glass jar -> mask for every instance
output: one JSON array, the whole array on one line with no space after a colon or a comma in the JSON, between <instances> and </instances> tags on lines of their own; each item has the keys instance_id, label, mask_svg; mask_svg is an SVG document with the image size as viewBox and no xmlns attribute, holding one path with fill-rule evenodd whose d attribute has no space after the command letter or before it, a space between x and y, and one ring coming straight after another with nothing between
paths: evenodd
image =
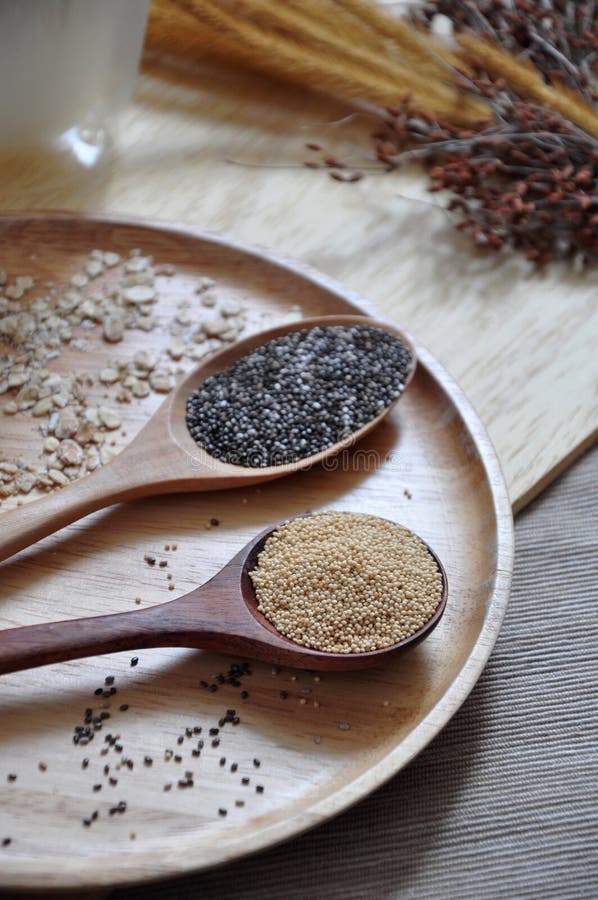
<instances>
[{"instance_id":1,"label":"glass jar","mask_svg":"<svg viewBox=\"0 0 598 900\"><path fill-rule=\"evenodd\" d=\"M0 0L0 151L25 152L41 150L71 152L83 166L93 165L101 155L113 116L127 104L133 92L150 0Z\"/></svg>"}]
</instances>

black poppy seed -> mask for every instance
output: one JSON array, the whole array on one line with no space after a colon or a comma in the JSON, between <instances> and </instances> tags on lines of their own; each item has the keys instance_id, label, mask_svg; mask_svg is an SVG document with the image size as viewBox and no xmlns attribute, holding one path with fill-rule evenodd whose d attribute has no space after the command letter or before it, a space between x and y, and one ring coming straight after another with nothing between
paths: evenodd
<instances>
[{"instance_id":1,"label":"black poppy seed","mask_svg":"<svg viewBox=\"0 0 598 900\"><path fill-rule=\"evenodd\" d=\"M144 759L144 765L149 766L150 766L153 764L153 760L151 756L145 756Z\"/></svg>"},{"instance_id":2,"label":"black poppy seed","mask_svg":"<svg viewBox=\"0 0 598 900\"><path fill-rule=\"evenodd\" d=\"M208 691L212 693L216 692L218 690L218 686L216 684L212 684L208 686Z\"/></svg>"},{"instance_id":3,"label":"black poppy seed","mask_svg":"<svg viewBox=\"0 0 598 900\"><path fill-rule=\"evenodd\" d=\"M99 717L101 721L102 721L106 720L110 718L110 713L106 711L102 711Z\"/></svg>"},{"instance_id":4,"label":"black poppy seed","mask_svg":"<svg viewBox=\"0 0 598 900\"><path fill-rule=\"evenodd\" d=\"M100 750L100 754L103 756L107 755L109 749L107 745Z\"/></svg>"},{"instance_id":5,"label":"black poppy seed","mask_svg":"<svg viewBox=\"0 0 598 900\"><path fill-rule=\"evenodd\" d=\"M47 769L47 765L45 762L41 761L38 764L38 768L41 772L45 772Z\"/></svg>"},{"instance_id":6,"label":"black poppy seed","mask_svg":"<svg viewBox=\"0 0 598 900\"><path fill-rule=\"evenodd\" d=\"M164 752L164 757L165 761L169 761L172 759L173 755L173 750L167 748Z\"/></svg>"},{"instance_id":7,"label":"black poppy seed","mask_svg":"<svg viewBox=\"0 0 598 900\"><path fill-rule=\"evenodd\" d=\"M133 667L137 666L139 661L138 657L133 657L130 661L130 666Z\"/></svg>"},{"instance_id":8,"label":"black poppy seed","mask_svg":"<svg viewBox=\"0 0 598 900\"><path fill-rule=\"evenodd\" d=\"M227 718L225 717L221 717L223 718L220 718L218 723L220 728L221 728L225 725L227 721L231 721Z\"/></svg>"},{"instance_id":9,"label":"black poppy seed","mask_svg":"<svg viewBox=\"0 0 598 900\"><path fill-rule=\"evenodd\" d=\"M129 770L133 770L134 766L134 764L133 760L129 759L127 759L126 762L127 767Z\"/></svg>"},{"instance_id":10,"label":"black poppy seed","mask_svg":"<svg viewBox=\"0 0 598 900\"><path fill-rule=\"evenodd\" d=\"M109 691L109 695L112 696L116 694L117 692L117 688L113 686L114 687L110 687Z\"/></svg>"},{"instance_id":11,"label":"black poppy seed","mask_svg":"<svg viewBox=\"0 0 598 900\"><path fill-rule=\"evenodd\" d=\"M107 676L105 679L105 685L109 686L113 685L115 680L114 676Z\"/></svg>"},{"instance_id":12,"label":"black poppy seed","mask_svg":"<svg viewBox=\"0 0 598 900\"><path fill-rule=\"evenodd\" d=\"M96 821L99 815L99 811L97 810L96 810L92 813L91 817L91 821Z\"/></svg>"},{"instance_id":13,"label":"black poppy seed","mask_svg":"<svg viewBox=\"0 0 598 900\"><path fill-rule=\"evenodd\" d=\"M122 712L126 711L129 709L129 705L125 703L124 703L119 706L119 710Z\"/></svg>"},{"instance_id":14,"label":"black poppy seed","mask_svg":"<svg viewBox=\"0 0 598 900\"><path fill-rule=\"evenodd\" d=\"M283 690L279 692L279 695L280 699L284 700L288 698L288 692Z\"/></svg>"},{"instance_id":15,"label":"black poppy seed","mask_svg":"<svg viewBox=\"0 0 598 900\"><path fill-rule=\"evenodd\" d=\"M7 781L13 783L11 782L15 782L17 779L17 774L13 773L9 773L7 776Z\"/></svg>"},{"instance_id":16,"label":"black poppy seed","mask_svg":"<svg viewBox=\"0 0 598 900\"><path fill-rule=\"evenodd\" d=\"M187 727L185 730L185 734L187 737L191 737L193 733L193 729L191 727Z\"/></svg>"},{"instance_id":17,"label":"black poppy seed","mask_svg":"<svg viewBox=\"0 0 598 900\"><path fill-rule=\"evenodd\" d=\"M226 759L225 757L221 757L219 761L219 765L223 767L226 763Z\"/></svg>"},{"instance_id":18,"label":"black poppy seed","mask_svg":"<svg viewBox=\"0 0 598 900\"><path fill-rule=\"evenodd\" d=\"M199 749L202 749L204 746L204 740L202 739L200 739L197 745Z\"/></svg>"},{"instance_id":19,"label":"black poppy seed","mask_svg":"<svg viewBox=\"0 0 598 900\"><path fill-rule=\"evenodd\" d=\"M159 563L159 567L163 568L168 566L168 561L166 560L161 560Z\"/></svg>"},{"instance_id":20,"label":"black poppy seed","mask_svg":"<svg viewBox=\"0 0 598 900\"><path fill-rule=\"evenodd\" d=\"M167 782L169 783L165 783L163 787L163 791L167 792L171 790L172 788L172 782Z\"/></svg>"},{"instance_id":21,"label":"black poppy seed","mask_svg":"<svg viewBox=\"0 0 598 900\"><path fill-rule=\"evenodd\" d=\"M193 748L191 752L193 757L199 757L201 752L199 749L195 748Z\"/></svg>"},{"instance_id":22,"label":"black poppy seed","mask_svg":"<svg viewBox=\"0 0 598 900\"><path fill-rule=\"evenodd\" d=\"M110 777L109 780L109 784L112 786L116 786L118 783L118 779L117 779L114 777Z\"/></svg>"},{"instance_id":23,"label":"black poppy seed","mask_svg":"<svg viewBox=\"0 0 598 900\"><path fill-rule=\"evenodd\" d=\"M238 770L238 764L235 762L233 762L230 767L230 771L234 773L235 772Z\"/></svg>"},{"instance_id":24,"label":"black poppy seed","mask_svg":"<svg viewBox=\"0 0 598 900\"><path fill-rule=\"evenodd\" d=\"M93 714L93 709L91 708L86 708L85 711L85 716L92 716Z\"/></svg>"},{"instance_id":25,"label":"black poppy seed","mask_svg":"<svg viewBox=\"0 0 598 900\"><path fill-rule=\"evenodd\" d=\"M240 717L238 716L234 716L232 720L233 727L239 724L240 722Z\"/></svg>"},{"instance_id":26,"label":"black poppy seed","mask_svg":"<svg viewBox=\"0 0 598 900\"><path fill-rule=\"evenodd\" d=\"M308 457L336 443L375 418L401 394L412 363L411 354L397 337L382 329L368 326L319 326L294 331L263 344L228 368L208 378L188 397L186 411L187 426L194 440L216 458L249 468L279 465Z\"/></svg>"},{"instance_id":27,"label":"black poppy seed","mask_svg":"<svg viewBox=\"0 0 598 900\"><path fill-rule=\"evenodd\" d=\"M225 677L221 674L217 674L219 675L214 676L215 680L218 684L224 684L225 682Z\"/></svg>"},{"instance_id":28,"label":"black poppy seed","mask_svg":"<svg viewBox=\"0 0 598 900\"><path fill-rule=\"evenodd\" d=\"M220 743L220 739L218 738L214 738L211 743L212 745L212 747L218 747Z\"/></svg>"},{"instance_id":29,"label":"black poppy seed","mask_svg":"<svg viewBox=\"0 0 598 900\"><path fill-rule=\"evenodd\" d=\"M115 752L120 753L122 752L124 748L122 744L116 743L115 742L114 747Z\"/></svg>"},{"instance_id":30,"label":"black poppy seed","mask_svg":"<svg viewBox=\"0 0 598 900\"><path fill-rule=\"evenodd\" d=\"M101 687L98 688L94 690L94 695L98 696L102 694L103 692L103 688Z\"/></svg>"},{"instance_id":31,"label":"black poppy seed","mask_svg":"<svg viewBox=\"0 0 598 900\"><path fill-rule=\"evenodd\" d=\"M264 791L264 786L260 784L258 784L255 789L257 793L263 793Z\"/></svg>"},{"instance_id":32,"label":"black poppy seed","mask_svg":"<svg viewBox=\"0 0 598 900\"><path fill-rule=\"evenodd\" d=\"M193 729L193 733L197 735L197 734L201 734L202 730L202 727L200 726L195 726Z\"/></svg>"},{"instance_id":33,"label":"black poppy seed","mask_svg":"<svg viewBox=\"0 0 598 900\"><path fill-rule=\"evenodd\" d=\"M156 562L156 557L155 557L148 554L144 555L144 561L146 561L150 566L154 566Z\"/></svg>"},{"instance_id":34,"label":"black poppy seed","mask_svg":"<svg viewBox=\"0 0 598 900\"><path fill-rule=\"evenodd\" d=\"M220 816L226 816L227 814L227 810L224 808L219 808L218 812Z\"/></svg>"},{"instance_id":35,"label":"black poppy seed","mask_svg":"<svg viewBox=\"0 0 598 900\"><path fill-rule=\"evenodd\" d=\"M102 785L101 783L97 783L93 785L93 791L98 792L96 791L100 791L102 789Z\"/></svg>"},{"instance_id":36,"label":"black poppy seed","mask_svg":"<svg viewBox=\"0 0 598 900\"><path fill-rule=\"evenodd\" d=\"M226 713L227 717L234 717L236 714L236 709L227 709Z\"/></svg>"},{"instance_id":37,"label":"black poppy seed","mask_svg":"<svg viewBox=\"0 0 598 900\"><path fill-rule=\"evenodd\" d=\"M106 765L104 765L103 771L104 775L108 775L110 770L110 767L107 763Z\"/></svg>"},{"instance_id":38,"label":"black poppy seed","mask_svg":"<svg viewBox=\"0 0 598 900\"><path fill-rule=\"evenodd\" d=\"M182 761L182 756L177 754L174 757L174 761L177 763L181 763Z\"/></svg>"},{"instance_id":39,"label":"black poppy seed","mask_svg":"<svg viewBox=\"0 0 598 900\"><path fill-rule=\"evenodd\" d=\"M9 837L6 837L2 839L2 846L5 847L10 845L12 841L13 840Z\"/></svg>"},{"instance_id":40,"label":"black poppy seed","mask_svg":"<svg viewBox=\"0 0 598 900\"><path fill-rule=\"evenodd\" d=\"M204 680L200 680L199 685L204 688L208 688L208 682L207 682Z\"/></svg>"},{"instance_id":41,"label":"black poppy seed","mask_svg":"<svg viewBox=\"0 0 598 900\"><path fill-rule=\"evenodd\" d=\"M259 759L255 758L254 757L253 762L254 767L259 768L261 764L261 762Z\"/></svg>"},{"instance_id":42,"label":"black poppy seed","mask_svg":"<svg viewBox=\"0 0 598 900\"><path fill-rule=\"evenodd\" d=\"M250 778L245 776L246 777L242 777L241 782L244 785L248 785L250 782Z\"/></svg>"},{"instance_id":43,"label":"black poppy seed","mask_svg":"<svg viewBox=\"0 0 598 900\"><path fill-rule=\"evenodd\" d=\"M219 728L215 727L211 727L209 730L209 734L213 736L218 734L219 732Z\"/></svg>"},{"instance_id":44,"label":"black poppy seed","mask_svg":"<svg viewBox=\"0 0 598 900\"><path fill-rule=\"evenodd\" d=\"M211 518L210 521L210 525L214 527L216 527L220 525L220 520L216 518Z\"/></svg>"},{"instance_id":45,"label":"black poppy seed","mask_svg":"<svg viewBox=\"0 0 598 900\"><path fill-rule=\"evenodd\" d=\"M235 806L238 807L242 807L245 805L245 801L243 800L236 800L235 802Z\"/></svg>"},{"instance_id":46,"label":"black poppy seed","mask_svg":"<svg viewBox=\"0 0 598 900\"><path fill-rule=\"evenodd\" d=\"M181 735L177 737L177 743L178 745L182 745L184 741L184 737L185 736Z\"/></svg>"},{"instance_id":47,"label":"black poppy seed","mask_svg":"<svg viewBox=\"0 0 598 900\"><path fill-rule=\"evenodd\" d=\"M247 699L249 696L249 694L247 690L242 690L240 693L240 694L241 699Z\"/></svg>"},{"instance_id":48,"label":"black poppy seed","mask_svg":"<svg viewBox=\"0 0 598 900\"><path fill-rule=\"evenodd\" d=\"M91 826L92 822L91 818L85 818L82 820L84 826L87 827Z\"/></svg>"}]
</instances>

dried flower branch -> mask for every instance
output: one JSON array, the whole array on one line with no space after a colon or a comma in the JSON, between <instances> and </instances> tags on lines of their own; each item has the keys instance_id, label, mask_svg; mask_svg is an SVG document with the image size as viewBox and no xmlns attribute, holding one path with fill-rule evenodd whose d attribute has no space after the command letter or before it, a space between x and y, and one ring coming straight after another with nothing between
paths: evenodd
<instances>
[{"instance_id":1,"label":"dried flower branch","mask_svg":"<svg viewBox=\"0 0 598 900\"><path fill-rule=\"evenodd\" d=\"M408 101L390 111L386 125L374 138L377 158L391 169L416 160L430 169L431 191L449 190L452 195L447 208L457 215L457 228L469 234L477 244L495 249L506 247L524 250L528 258L541 265L558 258L575 258L580 265L598 261L598 142L558 114L499 92L487 82L473 80L471 88L486 96L491 93L498 112L498 120L477 133L417 115Z\"/></svg>"}]
</instances>

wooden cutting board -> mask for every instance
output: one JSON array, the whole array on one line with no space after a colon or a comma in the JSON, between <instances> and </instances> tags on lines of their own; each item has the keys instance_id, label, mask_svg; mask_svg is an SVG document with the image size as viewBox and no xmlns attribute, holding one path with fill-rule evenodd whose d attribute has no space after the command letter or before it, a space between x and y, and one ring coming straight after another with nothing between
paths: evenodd
<instances>
[{"instance_id":1,"label":"wooden cutting board","mask_svg":"<svg viewBox=\"0 0 598 900\"><path fill-rule=\"evenodd\" d=\"M128 213L186 222L262 244L309 263L361 293L396 322L419 336L464 388L488 428L499 455L515 510L522 506L595 437L598 426L598 302L598 273L577 274L557 264L538 274L521 257L476 254L467 241L455 233L434 195L427 195L422 177L416 173L384 175L375 172L358 184L339 185L322 172L304 170L305 142L316 139L344 158L371 165L368 137L372 124L362 117L338 124L351 110L337 102L252 75L219 69L208 63L193 67L162 59L148 59L132 105L122 118L115 142L99 169L74 171L47 157L1 160L0 201L2 209L57 208Z\"/></svg>"}]
</instances>

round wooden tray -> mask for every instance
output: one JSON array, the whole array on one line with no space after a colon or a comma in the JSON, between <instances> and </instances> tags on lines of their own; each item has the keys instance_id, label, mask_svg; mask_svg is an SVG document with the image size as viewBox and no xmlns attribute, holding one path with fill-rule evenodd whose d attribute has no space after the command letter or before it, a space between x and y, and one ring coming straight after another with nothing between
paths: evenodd
<instances>
[{"instance_id":1,"label":"round wooden tray","mask_svg":"<svg viewBox=\"0 0 598 900\"><path fill-rule=\"evenodd\" d=\"M512 516L503 477L483 425L457 386L425 349L417 345L419 364L415 378L392 416L357 448L330 464L249 490L156 498L111 508L70 527L1 565L0 620L2 627L132 609L137 595L145 606L175 597L207 579L249 539L270 522L311 509L330 508L365 511L404 523L428 541L445 563L450 587L446 613L431 637L383 669L345 674L276 671L256 662L240 685L218 684L234 661L213 654L174 649L142 650L137 667L130 667L131 654L119 654L57 665L2 677L0 695L0 840L10 836L12 843L0 847L0 887L24 889L87 888L149 880L212 866L279 842L338 813L392 776L429 742L460 706L479 676L495 642L507 603L512 569ZM177 269L161 290L163 308L191 292L198 275L217 279L220 296L240 298L254 309L280 312L298 303L305 315L376 312L355 294L308 268L236 242L185 227L63 214L23 214L0 219L0 269L59 281L70 276L93 247L126 253L135 246ZM100 700L93 692L112 674L118 692L110 701L110 718L87 748L73 744L73 729ZM0 447L7 458L30 447L37 423L1 415ZM160 401L155 394L138 405L122 408L129 440ZM84 357L87 370L93 373L124 351L96 343ZM168 336L127 332L126 351L167 342ZM235 709L241 722L222 726L215 748L208 732L229 709ZM201 727L205 745L199 758L191 756L199 735L185 736L185 728ZM81 355L65 353L56 368L81 368ZM121 753L113 746L101 756L106 731L118 736ZM148 552L168 561L168 568L149 567L143 558ZM177 787L187 770L193 772L194 787ZM184 757L180 763L163 759L167 748ZM81 821L97 809L100 817L88 828ZM115 768L123 755L134 761L134 768ZM106 764L118 783L112 786L102 771ZM172 572L176 590L168 592L167 571ZM127 812L108 814L123 799ZM206 530L211 517L221 524ZM200 681L219 687L211 693Z\"/></svg>"}]
</instances>

